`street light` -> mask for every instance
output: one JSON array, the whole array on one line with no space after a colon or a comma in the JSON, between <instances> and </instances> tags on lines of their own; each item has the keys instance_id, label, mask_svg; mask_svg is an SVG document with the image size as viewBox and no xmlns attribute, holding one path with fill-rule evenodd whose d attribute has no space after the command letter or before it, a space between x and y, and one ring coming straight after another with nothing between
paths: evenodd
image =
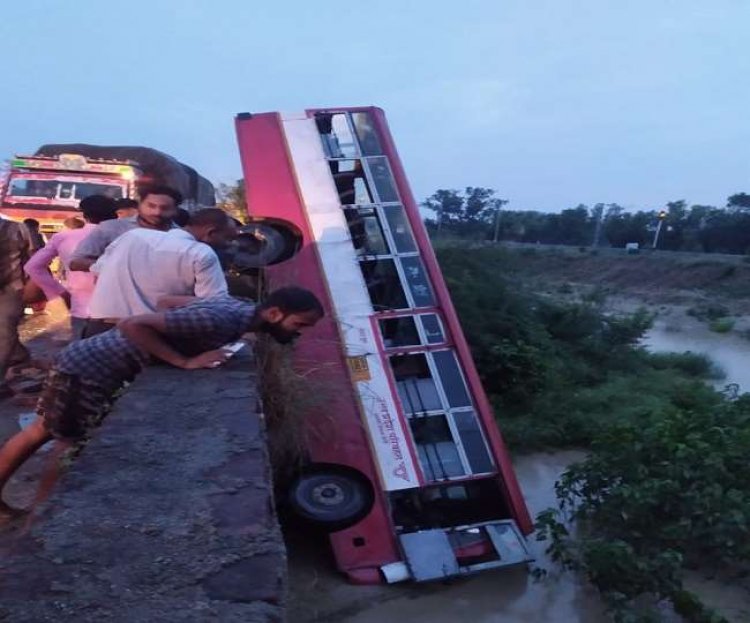
<instances>
[{"instance_id":1,"label":"street light","mask_svg":"<svg viewBox=\"0 0 750 623\"><path fill-rule=\"evenodd\" d=\"M667 211L661 210L658 214L658 223L655 234L652 247L653 249L657 248L658 241L663 223L667 216Z\"/></svg>"}]
</instances>

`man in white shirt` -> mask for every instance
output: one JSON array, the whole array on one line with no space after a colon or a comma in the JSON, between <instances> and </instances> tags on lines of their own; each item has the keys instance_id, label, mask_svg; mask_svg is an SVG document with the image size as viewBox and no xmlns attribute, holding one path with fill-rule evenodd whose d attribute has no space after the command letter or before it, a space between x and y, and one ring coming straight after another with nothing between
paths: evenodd
<instances>
[{"instance_id":1,"label":"man in white shirt","mask_svg":"<svg viewBox=\"0 0 750 623\"><path fill-rule=\"evenodd\" d=\"M141 201L137 205L137 215L108 221L98 227L77 246L70 261L70 270L77 271L89 271L91 266L105 251L108 246L121 235L135 228L143 228L159 231L168 231L176 226L173 221L179 205L183 199L181 194L172 187L155 185L139 190Z\"/></svg>"},{"instance_id":2,"label":"man in white shirt","mask_svg":"<svg viewBox=\"0 0 750 623\"><path fill-rule=\"evenodd\" d=\"M225 212L215 207L194 212L184 229L173 229L167 232L143 228L136 228L120 236L110 244L90 270L97 275L97 282L89 306L91 320L85 334L88 337L109 329L121 319L157 311L157 301L164 296L195 296L203 298L227 293L227 283L215 249L225 248L238 235L236 224Z\"/></svg>"}]
</instances>

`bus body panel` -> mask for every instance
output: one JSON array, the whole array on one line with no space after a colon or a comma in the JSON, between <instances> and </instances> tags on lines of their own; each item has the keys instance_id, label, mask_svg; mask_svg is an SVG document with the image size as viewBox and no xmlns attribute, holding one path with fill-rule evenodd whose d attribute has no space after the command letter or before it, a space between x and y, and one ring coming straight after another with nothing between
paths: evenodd
<instances>
[{"instance_id":1,"label":"bus body panel","mask_svg":"<svg viewBox=\"0 0 750 623\"><path fill-rule=\"evenodd\" d=\"M309 418L326 426L309 426L308 448L313 462L339 464L358 470L374 483L376 501L371 512L354 527L332 534L331 541L338 568L355 576L358 569L377 570L380 566L400 559L387 511L387 503L381 490L365 432L358 414L359 407L352 391L347 365L340 346L340 338L335 321L331 314L332 306L320 268L319 260L297 189L279 116L272 112L237 121L237 130L250 216L284 219L297 227L303 236L302 249L295 257L282 264L265 269L274 288L288 283L307 288L314 292L325 305L327 316L307 333L295 348L295 367L306 373L312 386L319 385L325 404L313 408ZM364 539L364 544L353 546L354 539Z\"/></svg>"}]
</instances>

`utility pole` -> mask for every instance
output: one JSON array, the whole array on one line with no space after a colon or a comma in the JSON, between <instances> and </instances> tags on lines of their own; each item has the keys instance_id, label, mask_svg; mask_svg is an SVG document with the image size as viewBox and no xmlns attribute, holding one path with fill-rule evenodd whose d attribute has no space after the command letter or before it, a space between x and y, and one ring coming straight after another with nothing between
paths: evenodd
<instances>
[{"instance_id":1,"label":"utility pole","mask_svg":"<svg viewBox=\"0 0 750 623\"><path fill-rule=\"evenodd\" d=\"M499 238L500 218L500 204L496 205L495 217L494 230L493 239L493 243L497 243Z\"/></svg>"},{"instance_id":2,"label":"utility pole","mask_svg":"<svg viewBox=\"0 0 750 623\"><path fill-rule=\"evenodd\" d=\"M493 243L497 243L499 241L500 225L500 218L501 210L502 206L509 201L501 199L495 199L495 205L496 209L495 211Z\"/></svg>"},{"instance_id":3,"label":"utility pole","mask_svg":"<svg viewBox=\"0 0 750 623\"><path fill-rule=\"evenodd\" d=\"M598 215L595 227L594 235L592 243L592 248L597 248L599 245L604 215L604 210L602 205L602 208Z\"/></svg>"},{"instance_id":4,"label":"utility pole","mask_svg":"<svg viewBox=\"0 0 750 623\"><path fill-rule=\"evenodd\" d=\"M661 210L658 215L658 223L655 234L653 242L652 249L657 249L658 242L663 223L668 213L664 210Z\"/></svg>"}]
</instances>

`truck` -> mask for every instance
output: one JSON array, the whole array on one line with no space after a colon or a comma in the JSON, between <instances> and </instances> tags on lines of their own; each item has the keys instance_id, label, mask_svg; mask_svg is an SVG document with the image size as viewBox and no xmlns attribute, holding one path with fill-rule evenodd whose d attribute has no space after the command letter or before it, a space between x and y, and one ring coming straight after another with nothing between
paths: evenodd
<instances>
[{"instance_id":1,"label":"truck","mask_svg":"<svg viewBox=\"0 0 750 623\"><path fill-rule=\"evenodd\" d=\"M145 147L123 146L106 146L83 144L49 144L41 146L32 156L19 155L12 159L4 180L0 185L0 214L15 221L30 218L39 220L42 232L51 233L61 230L66 218L77 215L80 200L90 195L101 194L117 199L137 197L139 189L152 184L166 184L181 192L185 200L181 206L190 209L215 206L215 193L213 185L191 167L160 151Z\"/></svg>"}]
</instances>

